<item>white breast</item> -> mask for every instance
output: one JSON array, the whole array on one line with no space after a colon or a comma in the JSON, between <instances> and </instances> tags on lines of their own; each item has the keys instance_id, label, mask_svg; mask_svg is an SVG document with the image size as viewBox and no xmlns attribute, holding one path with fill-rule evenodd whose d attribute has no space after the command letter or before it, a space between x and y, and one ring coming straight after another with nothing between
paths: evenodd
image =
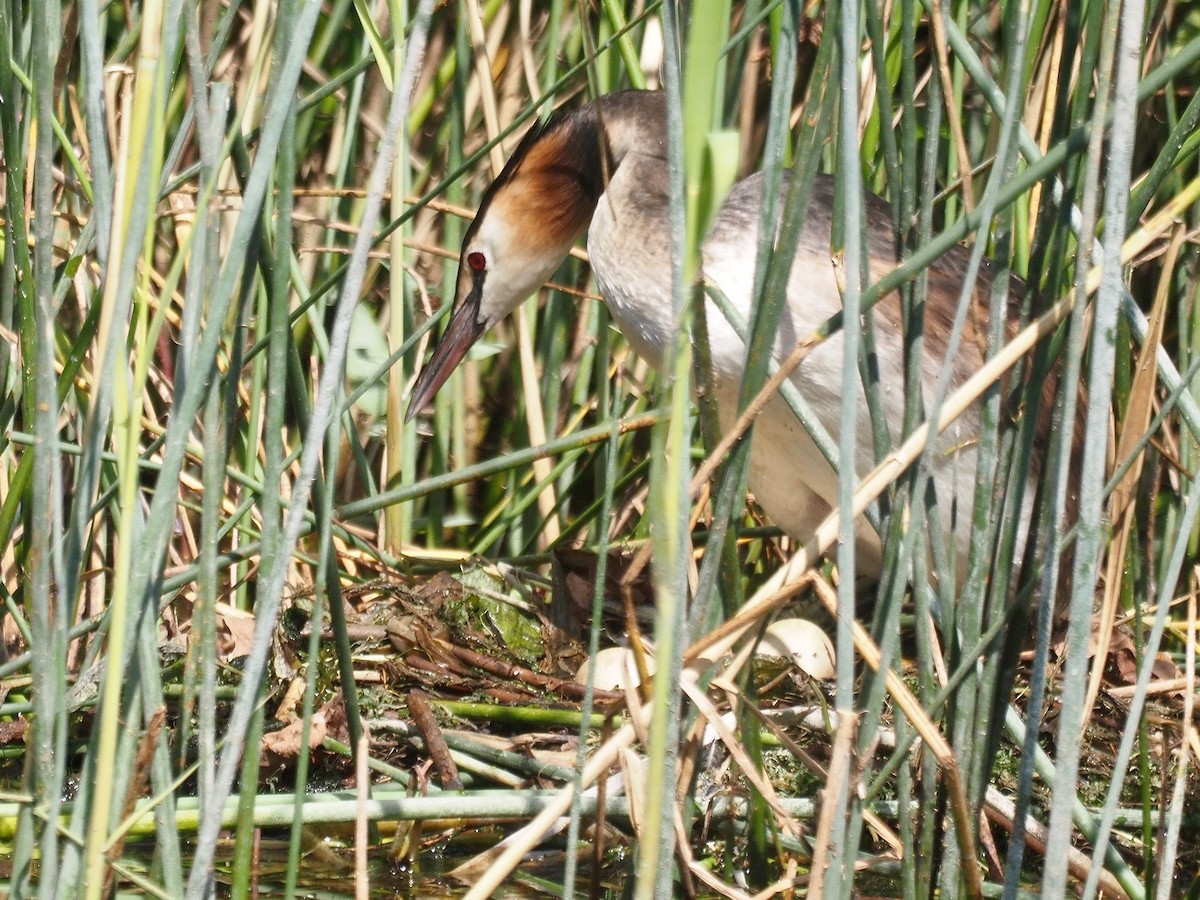
<instances>
[{"instance_id":1,"label":"white breast","mask_svg":"<svg viewBox=\"0 0 1200 900\"><path fill-rule=\"evenodd\" d=\"M648 161L641 171L627 159L618 169L600 201L589 232L588 247L594 276L617 324L636 352L658 369L677 327L671 318L670 263L662 179L645 175L651 162L661 170L661 161ZM837 503L837 477L785 402L779 396L769 403L756 425L752 451L750 485L757 501L776 524L803 542ZM788 286L788 303L776 332L775 355L777 362L842 307L830 254L830 204L822 197L812 204ZM750 321L760 181L755 177L738 185L715 224L704 247L704 277L721 289L746 322ZM954 534L960 577L965 568L976 468L977 414L973 412L940 441L933 465L943 527ZM842 366L843 337L839 333L814 350L790 379L829 432L837 437L843 393ZM715 305L708 303L707 318L722 426L732 426L744 362L745 347ZM893 308L888 315L875 312L877 360L886 415L893 438L898 436L904 408L903 347ZM876 465L870 420L860 381L855 379L860 409L856 465L859 477ZM878 538L864 521L859 529L859 569L861 575L878 575L882 555ZM941 366L931 359L925 373L930 392ZM831 183L822 182L818 191L831 192Z\"/></svg>"}]
</instances>

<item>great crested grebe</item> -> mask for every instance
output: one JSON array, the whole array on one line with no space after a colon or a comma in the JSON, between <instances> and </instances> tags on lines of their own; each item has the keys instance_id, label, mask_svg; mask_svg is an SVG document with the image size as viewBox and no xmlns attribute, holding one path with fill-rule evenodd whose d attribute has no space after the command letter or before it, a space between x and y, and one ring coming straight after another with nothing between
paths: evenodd
<instances>
[{"instance_id":1,"label":"great crested grebe","mask_svg":"<svg viewBox=\"0 0 1200 900\"><path fill-rule=\"evenodd\" d=\"M607 95L582 108L560 113L529 132L487 192L463 241L454 307L448 328L412 389L408 418L425 406L479 337L535 291L552 275L585 229L591 270L616 323L635 351L657 368L675 334L670 273L665 95L660 92L628 91ZM837 477L784 400L776 395L754 425L749 488L774 523L803 542L837 503ZM843 307L830 252L834 190L832 177L818 175L788 284L787 306L779 322L773 351L779 360ZM735 185L703 244L702 272L750 322L762 179L757 173ZM953 533L958 578L965 572L977 463L978 408L972 408L941 436L932 467L945 533ZM922 375L927 402L939 378L969 256L964 248L954 248L928 270ZM903 334L899 301L893 294L874 307L876 354L884 409L893 437L899 437L905 402ZM840 331L815 349L790 377L831 435L838 434L841 398L843 341ZM744 363L745 345L710 300L707 318L718 404L723 428L732 425ZM985 264L977 282L975 307L954 360L952 383L960 383L983 365L990 275ZM882 199L868 195L866 206L871 279L876 280L895 266L896 256L890 209ZM881 565L881 540L865 522L858 527L858 575L877 576ZM857 467L860 475L875 465L869 412L860 402Z\"/></svg>"}]
</instances>

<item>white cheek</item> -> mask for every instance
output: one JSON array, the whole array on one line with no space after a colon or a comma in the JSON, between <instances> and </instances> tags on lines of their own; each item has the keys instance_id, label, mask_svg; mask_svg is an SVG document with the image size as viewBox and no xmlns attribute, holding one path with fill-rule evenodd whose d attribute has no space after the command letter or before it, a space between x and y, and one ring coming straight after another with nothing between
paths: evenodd
<instances>
[{"instance_id":1,"label":"white cheek","mask_svg":"<svg viewBox=\"0 0 1200 900\"><path fill-rule=\"evenodd\" d=\"M491 325L508 315L513 309L542 286L555 270L560 260L555 249L528 247L502 223L490 217L481 226L467 251L482 253L487 265L479 317ZM470 290L468 283L459 290Z\"/></svg>"},{"instance_id":2,"label":"white cheek","mask_svg":"<svg viewBox=\"0 0 1200 900\"><path fill-rule=\"evenodd\" d=\"M557 267L557 260L548 260L541 254L510 252L495 261L489 272L489 279L493 278L507 286L507 292L521 295L513 301L518 303L536 291L553 273Z\"/></svg>"}]
</instances>

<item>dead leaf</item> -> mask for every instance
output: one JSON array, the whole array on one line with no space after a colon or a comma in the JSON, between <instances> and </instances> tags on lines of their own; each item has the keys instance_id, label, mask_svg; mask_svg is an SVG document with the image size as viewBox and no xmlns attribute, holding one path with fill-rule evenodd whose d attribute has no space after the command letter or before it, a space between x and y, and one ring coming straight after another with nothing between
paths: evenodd
<instances>
[{"instance_id":1,"label":"dead leaf","mask_svg":"<svg viewBox=\"0 0 1200 900\"><path fill-rule=\"evenodd\" d=\"M262 740L263 750L283 759L295 759L299 754L305 736L303 730L303 719L301 718L277 731L264 734ZM323 712L318 712L313 715L307 737L309 750L321 745L327 733L326 720Z\"/></svg>"},{"instance_id":2,"label":"dead leaf","mask_svg":"<svg viewBox=\"0 0 1200 900\"><path fill-rule=\"evenodd\" d=\"M223 661L248 656L252 647L256 622L254 614L236 609L226 604L217 604L218 650L219 658Z\"/></svg>"}]
</instances>

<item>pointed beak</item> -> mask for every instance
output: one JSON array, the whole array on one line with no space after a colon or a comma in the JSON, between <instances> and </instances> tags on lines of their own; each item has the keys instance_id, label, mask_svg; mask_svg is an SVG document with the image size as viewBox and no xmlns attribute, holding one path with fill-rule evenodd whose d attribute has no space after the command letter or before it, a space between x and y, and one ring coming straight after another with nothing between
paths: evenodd
<instances>
[{"instance_id":1,"label":"pointed beak","mask_svg":"<svg viewBox=\"0 0 1200 900\"><path fill-rule=\"evenodd\" d=\"M411 394L404 421L411 421L432 399L472 346L484 332L486 326L478 322L478 301L475 292L453 312L448 327L431 358L418 377Z\"/></svg>"}]
</instances>

